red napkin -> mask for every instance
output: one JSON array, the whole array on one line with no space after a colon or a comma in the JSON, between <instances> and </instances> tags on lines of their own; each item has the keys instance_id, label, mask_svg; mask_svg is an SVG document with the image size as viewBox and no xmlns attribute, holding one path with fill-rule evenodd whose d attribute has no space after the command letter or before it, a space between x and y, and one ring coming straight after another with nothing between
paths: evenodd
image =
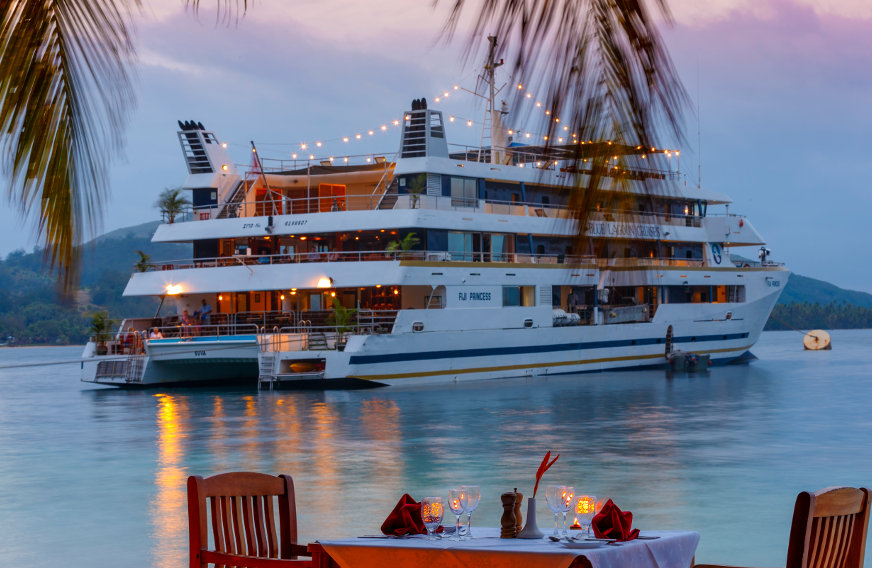
<instances>
[{"instance_id":1,"label":"red napkin","mask_svg":"<svg viewBox=\"0 0 872 568\"><path fill-rule=\"evenodd\" d=\"M404 494L381 526L381 530L383 534L401 536L405 535L426 534L427 532L421 516L421 505L417 502L408 494ZM437 533L443 531L441 526L436 529Z\"/></svg>"},{"instance_id":2,"label":"red napkin","mask_svg":"<svg viewBox=\"0 0 872 568\"><path fill-rule=\"evenodd\" d=\"M639 529L632 529L632 513L628 511L624 512L609 499L599 512L592 518L592 525L596 538L605 538L614 539L618 541L627 541L635 539L639 534Z\"/></svg>"}]
</instances>

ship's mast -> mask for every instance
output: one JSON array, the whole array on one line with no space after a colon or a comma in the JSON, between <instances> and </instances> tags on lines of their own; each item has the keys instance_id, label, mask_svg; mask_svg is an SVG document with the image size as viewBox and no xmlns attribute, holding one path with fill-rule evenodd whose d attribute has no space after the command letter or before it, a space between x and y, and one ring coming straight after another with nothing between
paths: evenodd
<instances>
[{"instance_id":1,"label":"ship's mast","mask_svg":"<svg viewBox=\"0 0 872 568\"><path fill-rule=\"evenodd\" d=\"M485 80L487 81L489 90L487 102L488 108L490 115L490 138L491 142L490 163L499 163L499 155L504 151L501 147L498 153L496 146L497 141L502 141L501 131L502 127L500 117L495 104L496 91L495 78L495 69L504 63L502 59L498 63L495 59L497 43L497 36L488 36L489 46L489 51L487 61L485 65Z\"/></svg>"}]
</instances>

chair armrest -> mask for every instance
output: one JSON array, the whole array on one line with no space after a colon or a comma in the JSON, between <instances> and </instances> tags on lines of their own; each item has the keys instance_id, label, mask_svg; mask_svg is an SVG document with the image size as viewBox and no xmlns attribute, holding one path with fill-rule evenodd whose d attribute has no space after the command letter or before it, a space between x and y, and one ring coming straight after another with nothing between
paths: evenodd
<instances>
[{"instance_id":1,"label":"chair armrest","mask_svg":"<svg viewBox=\"0 0 872 568\"><path fill-rule=\"evenodd\" d=\"M298 556L311 557L311 553L310 553L307 545L292 544L290 547L290 552L292 556Z\"/></svg>"}]
</instances>

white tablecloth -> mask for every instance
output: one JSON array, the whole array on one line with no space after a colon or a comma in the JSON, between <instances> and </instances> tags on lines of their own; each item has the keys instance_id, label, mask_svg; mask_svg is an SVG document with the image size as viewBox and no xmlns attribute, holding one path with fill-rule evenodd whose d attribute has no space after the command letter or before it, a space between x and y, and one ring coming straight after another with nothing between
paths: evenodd
<instances>
[{"instance_id":1,"label":"white tablecloth","mask_svg":"<svg viewBox=\"0 0 872 568\"><path fill-rule=\"evenodd\" d=\"M527 568L533 566L552 568L566 568L579 556L586 557L593 568L690 568L699 540L699 533L682 531L644 531L641 535L661 537L653 540L640 540L588 549L573 549L547 539L528 540L518 539L500 539L498 529L473 526L473 539L456 541L445 538L428 542L424 537L388 538L362 538L319 541L328 554L343 568L395 567L399 568L428 567L448 568L473 566L477 568Z\"/></svg>"}]
</instances>

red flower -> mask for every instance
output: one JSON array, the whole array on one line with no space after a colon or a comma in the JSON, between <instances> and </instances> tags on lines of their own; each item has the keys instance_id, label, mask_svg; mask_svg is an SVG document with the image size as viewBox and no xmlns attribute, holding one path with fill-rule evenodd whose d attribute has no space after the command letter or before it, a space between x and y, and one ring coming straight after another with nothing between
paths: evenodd
<instances>
[{"instance_id":1,"label":"red flower","mask_svg":"<svg viewBox=\"0 0 872 568\"><path fill-rule=\"evenodd\" d=\"M541 478L548 469L556 462L559 457L559 453L549 464L549 460L551 452L549 450L545 455L543 460L537 471L533 494L533 498L535 498L539 483Z\"/></svg>"}]
</instances>

